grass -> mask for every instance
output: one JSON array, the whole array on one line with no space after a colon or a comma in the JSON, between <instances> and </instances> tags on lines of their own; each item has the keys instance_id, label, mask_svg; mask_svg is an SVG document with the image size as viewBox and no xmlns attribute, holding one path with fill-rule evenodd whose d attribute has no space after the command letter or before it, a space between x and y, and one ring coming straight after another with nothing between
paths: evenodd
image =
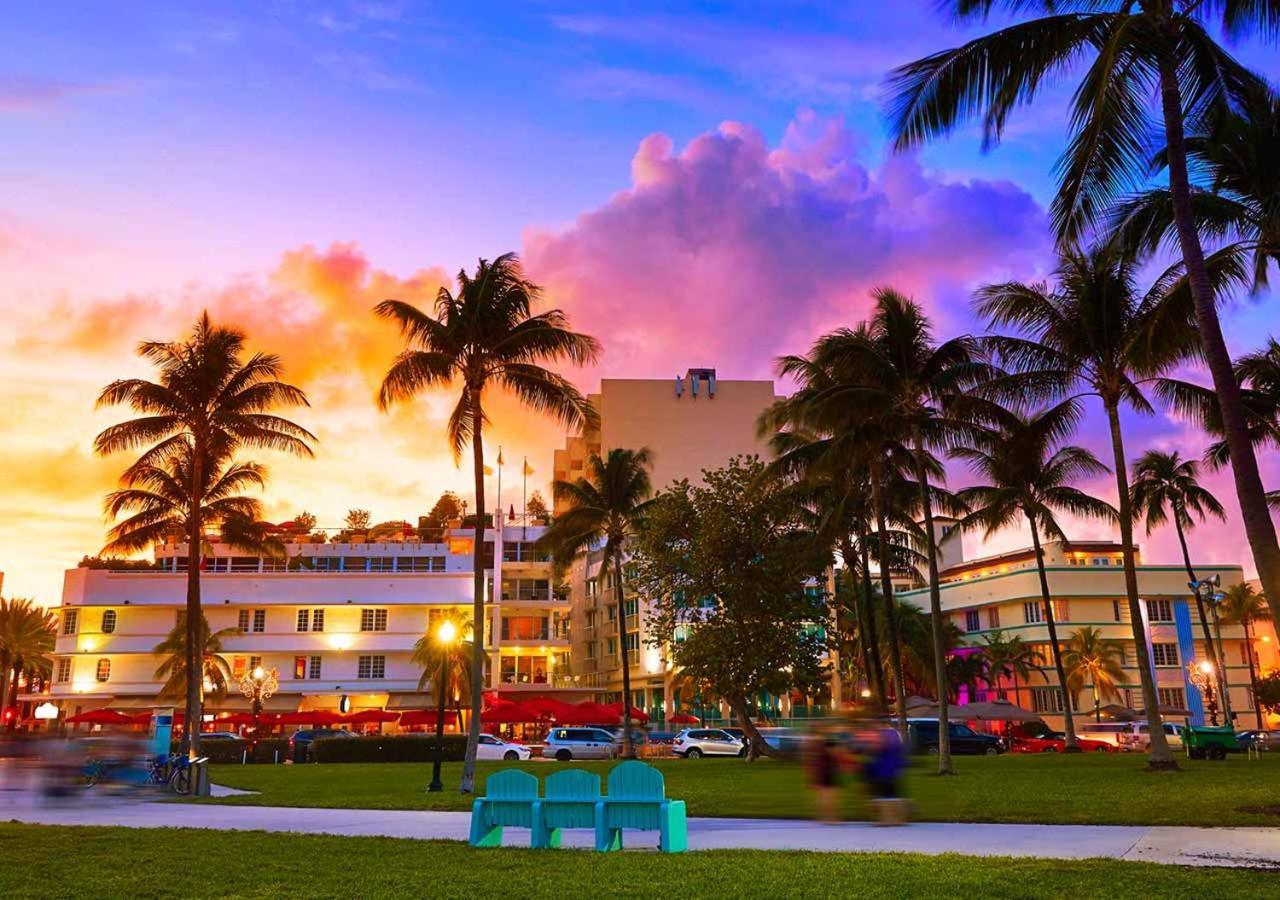
<instances>
[{"instance_id":1,"label":"grass","mask_svg":"<svg viewBox=\"0 0 1280 900\"><path fill-rule=\"evenodd\" d=\"M1141 755L1107 754L1060 755L1043 754L958 758L956 777L937 778L924 758L908 775L907 790L917 805L916 819L930 821L1078 824L1243 825L1280 826L1280 753L1253 762L1236 755L1223 762L1181 760L1182 772L1161 775L1147 772ZM278 766L214 766L213 782L260 793L205 802L308 807L467 810L471 800L456 793L461 763L445 764L445 793L428 795L423 791L430 778L430 764L403 763ZM797 818L813 814L801 766L764 760L751 763L735 759L689 761L675 759L654 762L665 773L668 796L685 799L690 816L766 817ZM539 761L524 763L479 763L480 781L489 772L514 766L544 777L566 764ZM856 786L846 791L848 819L868 818ZM608 763L577 763L604 775L613 765Z\"/></svg>"},{"instance_id":2,"label":"grass","mask_svg":"<svg viewBox=\"0 0 1280 900\"><path fill-rule=\"evenodd\" d=\"M443 898L620 896L629 897L695 896L716 890L736 898L958 896L993 898L1157 896L1163 899L1266 895L1274 885L1275 873L1219 868L1194 869L1107 860L1066 861L907 854L822 854L802 852L711 851L669 856L648 852L602 855L582 851L474 850L459 842L167 829L145 830L0 824L0 896L52 898L217 897L221 898L394 897L421 895Z\"/></svg>"}]
</instances>

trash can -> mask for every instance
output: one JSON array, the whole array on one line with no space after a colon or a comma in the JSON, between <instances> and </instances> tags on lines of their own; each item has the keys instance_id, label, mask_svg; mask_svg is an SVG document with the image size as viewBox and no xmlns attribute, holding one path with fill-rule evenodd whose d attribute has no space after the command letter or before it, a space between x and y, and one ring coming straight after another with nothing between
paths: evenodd
<instances>
[{"instance_id":1,"label":"trash can","mask_svg":"<svg viewBox=\"0 0 1280 900\"><path fill-rule=\"evenodd\" d=\"M198 797L205 797L210 796L210 783L207 757L200 757L192 762L193 774L191 796Z\"/></svg>"}]
</instances>

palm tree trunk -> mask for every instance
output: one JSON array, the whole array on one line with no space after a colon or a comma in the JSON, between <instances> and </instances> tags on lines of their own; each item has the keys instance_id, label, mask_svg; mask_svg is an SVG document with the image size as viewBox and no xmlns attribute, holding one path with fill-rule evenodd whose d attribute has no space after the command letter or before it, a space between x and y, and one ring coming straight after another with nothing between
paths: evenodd
<instances>
[{"instance_id":1,"label":"palm tree trunk","mask_svg":"<svg viewBox=\"0 0 1280 900\"><path fill-rule=\"evenodd\" d=\"M1091 680L1091 686L1094 703L1095 722L1100 722L1100 700L1096 680Z\"/></svg>"},{"instance_id":2,"label":"palm tree trunk","mask_svg":"<svg viewBox=\"0 0 1280 900\"><path fill-rule=\"evenodd\" d=\"M871 649L869 644L866 609L856 585L853 562L853 548L851 539L847 537L842 543L841 550L845 563L845 569L849 576L850 595L853 599L853 608L858 636L858 649L862 658L862 670L867 680L868 688L874 690L871 671L872 661Z\"/></svg>"},{"instance_id":3,"label":"palm tree trunk","mask_svg":"<svg viewBox=\"0 0 1280 900\"><path fill-rule=\"evenodd\" d=\"M1230 688L1226 668L1226 656L1221 634L1221 623L1219 613L1216 606L1213 611L1214 627L1217 639L1217 647L1218 655L1222 662L1219 681L1222 705L1224 713L1224 723L1228 725L1233 724L1229 709L1228 695Z\"/></svg>"},{"instance_id":4,"label":"palm tree trunk","mask_svg":"<svg viewBox=\"0 0 1280 900\"><path fill-rule=\"evenodd\" d=\"M621 548L614 548L613 557L616 602L618 607L620 654L622 669L623 695L623 723L622 758L633 759L635 754L632 744L630 727L632 708L629 651L627 645L627 630L625 604L622 577Z\"/></svg>"},{"instance_id":5,"label":"palm tree trunk","mask_svg":"<svg viewBox=\"0 0 1280 900\"><path fill-rule=\"evenodd\" d=\"M1063 708L1065 737L1064 748L1067 753L1080 752L1074 727L1074 720L1070 694L1060 648L1041 544L1037 527L1033 517L1028 514L1028 518L1036 558L1046 625L1049 633L1051 653L1058 679Z\"/></svg>"},{"instance_id":6,"label":"palm tree trunk","mask_svg":"<svg viewBox=\"0 0 1280 900\"><path fill-rule=\"evenodd\" d=\"M1148 764L1150 769L1175 770L1179 767L1173 758L1163 727L1147 638L1138 592L1134 551L1132 512L1123 440L1117 402L1108 399L1104 404L1108 419L1113 452L1113 462L1117 483L1120 526L1126 592L1143 697L1149 728L1150 742Z\"/></svg>"},{"instance_id":7,"label":"palm tree trunk","mask_svg":"<svg viewBox=\"0 0 1280 900\"><path fill-rule=\"evenodd\" d=\"M9 690L9 686L12 674L13 666L12 661L5 653L0 659L0 715L2 715L8 699ZM16 721L16 710L13 717Z\"/></svg>"},{"instance_id":8,"label":"palm tree trunk","mask_svg":"<svg viewBox=\"0 0 1280 900\"><path fill-rule=\"evenodd\" d=\"M870 562L868 535L864 533L860 539L860 548L863 588L863 596L860 601L867 626L868 647L870 652L869 665L872 678L872 686L879 708L883 710L887 708L887 693L885 685L883 662L881 658L872 601L874 590L869 566Z\"/></svg>"},{"instance_id":9,"label":"palm tree trunk","mask_svg":"<svg viewBox=\"0 0 1280 900\"><path fill-rule=\"evenodd\" d=\"M1261 706L1258 701L1257 678L1253 648L1253 641L1251 633L1251 618L1245 618L1242 623L1245 631L1245 644L1253 706L1255 711L1257 729L1262 730L1264 726Z\"/></svg>"},{"instance_id":10,"label":"palm tree trunk","mask_svg":"<svg viewBox=\"0 0 1280 900\"><path fill-rule=\"evenodd\" d=\"M948 680L947 675L945 637L940 599L940 590L930 488L921 443L917 436L915 444L917 485L924 523L928 561L930 612L935 675L937 685L939 720L939 746L938 775L954 774L952 762L949 735Z\"/></svg>"},{"instance_id":11,"label":"palm tree trunk","mask_svg":"<svg viewBox=\"0 0 1280 900\"><path fill-rule=\"evenodd\" d=\"M188 527L188 562L185 629L187 677L183 737L180 750L193 759L199 753L199 733L202 720L203 650L201 639L202 622L200 568L203 532L202 521L203 449L198 442L193 451L192 478Z\"/></svg>"},{"instance_id":12,"label":"palm tree trunk","mask_svg":"<svg viewBox=\"0 0 1280 900\"><path fill-rule=\"evenodd\" d=\"M472 433L473 467L476 507L473 537L473 648L471 682L471 712L460 787L461 794L470 794L474 791L475 767L481 724L481 711L484 683L484 665L489 636L485 624L485 572L483 554L485 531L485 492L482 427L483 415L480 409L477 392L472 418ZM488 631L498 627L500 623L495 622ZM495 585L495 592L501 589L499 585Z\"/></svg>"},{"instance_id":13,"label":"palm tree trunk","mask_svg":"<svg viewBox=\"0 0 1280 900\"><path fill-rule=\"evenodd\" d=\"M1211 635L1204 602L1198 591L1194 591L1193 595L1202 627L1207 657L1213 667L1219 687L1219 692L1223 699L1224 714L1228 722L1232 721L1229 699L1225 686L1225 660L1220 660ZM1191 563L1188 547L1178 510L1174 510L1173 518L1184 561L1184 565L1190 581L1194 583L1198 580Z\"/></svg>"},{"instance_id":14,"label":"palm tree trunk","mask_svg":"<svg viewBox=\"0 0 1280 900\"><path fill-rule=\"evenodd\" d=\"M873 499L877 521L877 530L882 598L886 622L891 668L894 681L895 699L899 731L905 746L909 740L906 711L906 696L901 655L901 649L895 613L889 563L887 525L880 471L877 465L871 472Z\"/></svg>"},{"instance_id":15,"label":"palm tree trunk","mask_svg":"<svg viewBox=\"0 0 1280 900\"><path fill-rule=\"evenodd\" d=\"M1182 106L1176 62L1167 55L1160 62L1160 82L1173 215L1192 297L1205 360L1212 376L1222 419L1223 433L1229 452L1242 519L1262 585L1274 617L1280 622L1280 547L1267 503L1254 449L1250 439L1239 386L1223 336L1215 305L1215 297L1192 209Z\"/></svg>"}]
</instances>

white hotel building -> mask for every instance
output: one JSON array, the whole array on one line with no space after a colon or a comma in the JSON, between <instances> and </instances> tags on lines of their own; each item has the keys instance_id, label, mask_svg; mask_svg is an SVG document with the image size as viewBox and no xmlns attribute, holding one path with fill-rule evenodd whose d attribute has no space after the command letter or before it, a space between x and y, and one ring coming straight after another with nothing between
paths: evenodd
<instances>
[{"instance_id":1,"label":"white hotel building","mask_svg":"<svg viewBox=\"0 0 1280 900\"><path fill-rule=\"evenodd\" d=\"M412 531L388 540L286 544L287 560L243 555L227 545L214 543L201 578L202 605L212 631L234 630L223 642L223 655L236 678L258 665L278 670L280 689L264 708L273 711L336 709L341 696L349 696L353 710L433 708L435 696L418 688L422 672L411 660L412 646L445 614L456 612L471 617L473 530L456 523L435 533ZM155 706L161 683L153 677L161 659L153 650L171 630L185 605L187 548L184 542L156 547L156 570L71 569L65 575L50 697L68 715L100 708L145 709ZM533 544L544 527L511 525L487 530L483 551L487 562L486 644L489 662L486 688L503 694L540 693L571 701L588 698L590 690L569 676L568 600L553 596L550 561L534 555ZM209 703L212 709L245 709L248 703L231 684L227 698Z\"/></svg>"}]
</instances>

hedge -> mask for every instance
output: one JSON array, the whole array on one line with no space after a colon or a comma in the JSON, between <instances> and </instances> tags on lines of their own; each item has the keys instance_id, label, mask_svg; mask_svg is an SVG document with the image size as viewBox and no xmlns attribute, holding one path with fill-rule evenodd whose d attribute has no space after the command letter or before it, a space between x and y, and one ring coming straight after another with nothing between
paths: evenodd
<instances>
[{"instance_id":1,"label":"hedge","mask_svg":"<svg viewBox=\"0 0 1280 900\"><path fill-rule=\"evenodd\" d=\"M238 763L242 762L244 752L250 748L250 741L227 741L222 740L201 743L200 755L208 758L211 763ZM289 752L287 739L279 738L266 738L258 741L250 760L255 763L271 763L277 761L284 762Z\"/></svg>"},{"instance_id":2,"label":"hedge","mask_svg":"<svg viewBox=\"0 0 1280 900\"><path fill-rule=\"evenodd\" d=\"M417 735L377 736L351 738L331 737L317 739L310 745L310 761L325 763L368 762L429 762L435 759L435 735ZM449 761L459 761L464 758L467 735L447 734L443 736L444 760Z\"/></svg>"}]
</instances>

